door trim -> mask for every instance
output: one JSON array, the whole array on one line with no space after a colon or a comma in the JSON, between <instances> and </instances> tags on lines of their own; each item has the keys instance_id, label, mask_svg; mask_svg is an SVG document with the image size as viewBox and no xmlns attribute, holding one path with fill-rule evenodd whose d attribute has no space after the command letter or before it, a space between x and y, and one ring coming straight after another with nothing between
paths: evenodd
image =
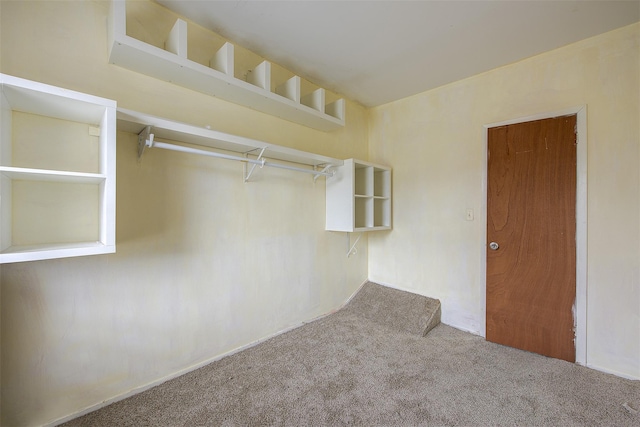
<instances>
[{"instance_id":1,"label":"door trim","mask_svg":"<svg viewBox=\"0 0 640 427\"><path fill-rule=\"evenodd\" d=\"M487 213L487 207L488 129L495 127L568 115L576 115L577 160L576 171L577 175L576 188L576 300L573 308L574 312L576 363L587 367L587 106L583 105L562 110L537 114L484 125L483 141L484 145L484 155L482 186L483 197L481 209L483 224L482 240L484 244L481 253L481 311L485 320L481 326L481 336L486 337L486 244L487 233L486 229Z\"/></svg>"}]
</instances>

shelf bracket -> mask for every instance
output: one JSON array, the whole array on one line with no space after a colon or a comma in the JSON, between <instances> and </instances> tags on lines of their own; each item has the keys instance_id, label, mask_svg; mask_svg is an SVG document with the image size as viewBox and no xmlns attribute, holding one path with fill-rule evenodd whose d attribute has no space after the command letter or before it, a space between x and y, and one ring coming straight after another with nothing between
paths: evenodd
<instances>
[{"instance_id":1,"label":"shelf bracket","mask_svg":"<svg viewBox=\"0 0 640 427\"><path fill-rule=\"evenodd\" d=\"M140 161L146 147L153 147L154 141L154 135L151 131L151 126L146 126L138 135L138 161Z\"/></svg>"},{"instance_id":2,"label":"shelf bracket","mask_svg":"<svg viewBox=\"0 0 640 427\"><path fill-rule=\"evenodd\" d=\"M353 245L351 245L350 240L350 233L347 233L347 241L349 249L347 253L347 257L351 257L349 256L354 255L358 252L356 247L359 241L362 236L362 232L361 234L360 232Z\"/></svg>"},{"instance_id":3,"label":"shelf bracket","mask_svg":"<svg viewBox=\"0 0 640 427\"><path fill-rule=\"evenodd\" d=\"M319 173L316 174L315 173L313 178L314 182L315 183L320 176L333 176L335 172L333 171L329 172L329 169L333 166L330 164L326 165L324 167Z\"/></svg>"},{"instance_id":4,"label":"shelf bracket","mask_svg":"<svg viewBox=\"0 0 640 427\"><path fill-rule=\"evenodd\" d=\"M244 180L245 184L249 180L256 167L259 164L255 163L254 163L248 173L246 171L247 164L245 162L244 171L244 176L245 174ZM260 168L263 168L265 164L265 159L262 157L267 147L263 147L260 152L256 160L260 162ZM248 157L248 154L244 155Z\"/></svg>"}]
</instances>

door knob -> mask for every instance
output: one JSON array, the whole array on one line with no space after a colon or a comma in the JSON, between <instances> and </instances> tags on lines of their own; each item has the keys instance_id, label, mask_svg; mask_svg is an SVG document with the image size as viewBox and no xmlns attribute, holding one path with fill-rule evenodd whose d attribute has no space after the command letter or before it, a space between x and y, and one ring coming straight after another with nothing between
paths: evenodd
<instances>
[{"instance_id":1,"label":"door knob","mask_svg":"<svg viewBox=\"0 0 640 427\"><path fill-rule=\"evenodd\" d=\"M499 244L496 242L490 242L489 247L491 250L495 250L494 251L499 249Z\"/></svg>"}]
</instances>

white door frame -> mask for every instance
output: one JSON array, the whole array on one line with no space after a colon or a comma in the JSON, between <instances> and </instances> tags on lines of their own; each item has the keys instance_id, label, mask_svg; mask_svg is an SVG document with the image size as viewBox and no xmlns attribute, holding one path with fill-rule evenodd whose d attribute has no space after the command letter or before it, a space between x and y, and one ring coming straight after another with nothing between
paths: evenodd
<instances>
[{"instance_id":1,"label":"white door frame","mask_svg":"<svg viewBox=\"0 0 640 427\"><path fill-rule=\"evenodd\" d=\"M486 338L486 249L487 193L487 178L488 128L575 114L577 118L576 128L577 138L576 225L576 298L573 308L574 316L575 334L576 364L587 366L587 225L587 106L583 105L558 111L543 113L484 125L484 145L485 159L483 167L483 194L481 211L484 215L483 240L485 244L482 251L481 260L482 275L481 280L482 285L481 294L482 313L485 320L481 328L481 335Z\"/></svg>"}]
</instances>

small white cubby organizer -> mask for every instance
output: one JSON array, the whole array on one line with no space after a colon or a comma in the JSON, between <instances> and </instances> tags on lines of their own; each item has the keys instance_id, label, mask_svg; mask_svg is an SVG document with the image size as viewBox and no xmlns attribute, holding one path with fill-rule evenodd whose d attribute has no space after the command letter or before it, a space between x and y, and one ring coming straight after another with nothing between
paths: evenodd
<instances>
[{"instance_id":1,"label":"small white cubby organizer","mask_svg":"<svg viewBox=\"0 0 640 427\"><path fill-rule=\"evenodd\" d=\"M0 142L0 263L6 263L109 253L115 252L115 158L116 102L85 94L11 76L0 74L1 129Z\"/></svg>"},{"instance_id":2,"label":"small white cubby organizer","mask_svg":"<svg viewBox=\"0 0 640 427\"><path fill-rule=\"evenodd\" d=\"M387 230L391 229L391 171L389 167L353 159L347 159L333 176L326 179L326 230L332 231L353 232Z\"/></svg>"},{"instance_id":3,"label":"small white cubby organizer","mask_svg":"<svg viewBox=\"0 0 640 427\"><path fill-rule=\"evenodd\" d=\"M216 52L211 52L211 59L208 67L187 57L187 22L178 18L168 35L163 49L127 35L127 18L126 1L116 0L112 4L109 32L109 62L116 65L193 90L216 97L319 130L328 131L344 127L345 123L345 100L341 99L325 104L325 89L318 88L309 93L301 94L301 80L299 76L293 76L272 91L271 66L270 61L263 61L247 75L246 81L234 76L234 45L227 42Z\"/></svg>"}]
</instances>

